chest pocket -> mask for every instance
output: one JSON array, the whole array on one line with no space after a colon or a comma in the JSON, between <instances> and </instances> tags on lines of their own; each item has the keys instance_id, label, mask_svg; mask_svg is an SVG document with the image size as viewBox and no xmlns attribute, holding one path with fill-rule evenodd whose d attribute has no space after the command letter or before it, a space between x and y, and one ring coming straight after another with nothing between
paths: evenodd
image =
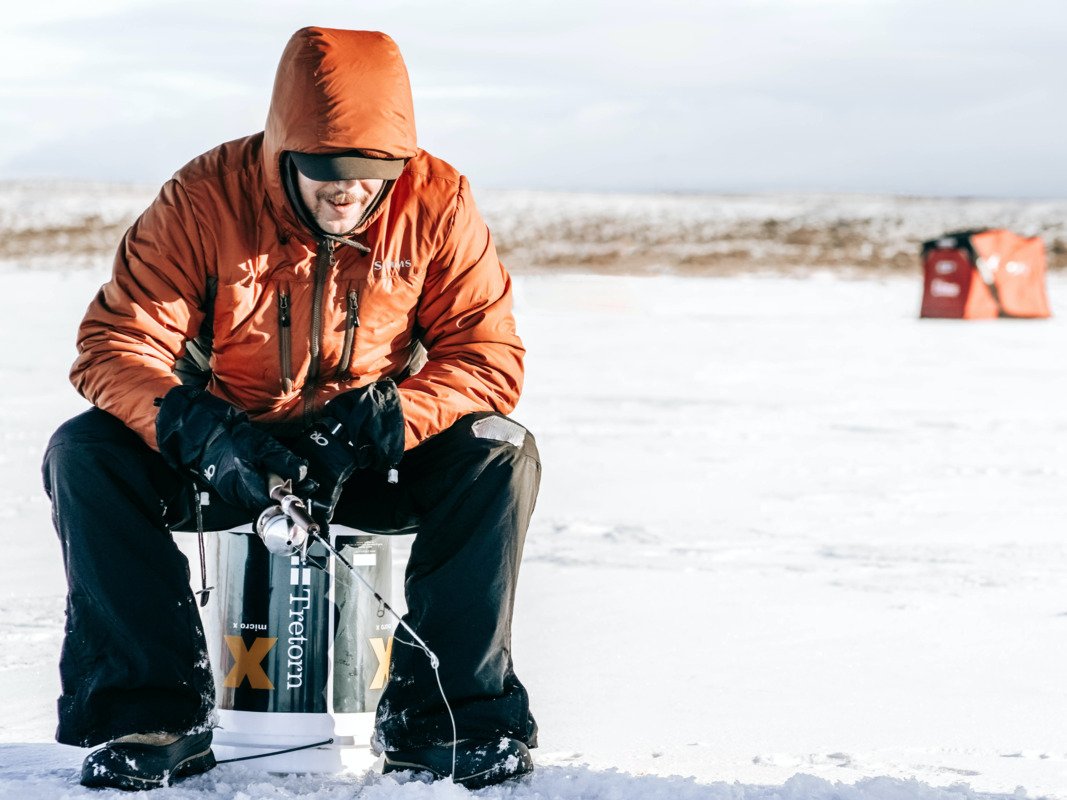
<instances>
[{"instance_id":1,"label":"chest pocket","mask_svg":"<svg viewBox=\"0 0 1067 800\"><path fill-rule=\"evenodd\" d=\"M359 312L359 288L357 284L349 284L344 296L345 309L344 335L341 354L335 376L338 380L342 380L355 377L351 372L351 367L356 331L360 327Z\"/></svg>"},{"instance_id":2,"label":"chest pocket","mask_svg":"<svg viewBox=\"0 0 1067 800\"><path fill-rule=\"evenodd\" d=\"M281 384L282 391L287 394L293 390L292 365L292 318L290 289L286 283L280 283L276 296L278 331L279 352Z\"/></svg>"}]
</instances>

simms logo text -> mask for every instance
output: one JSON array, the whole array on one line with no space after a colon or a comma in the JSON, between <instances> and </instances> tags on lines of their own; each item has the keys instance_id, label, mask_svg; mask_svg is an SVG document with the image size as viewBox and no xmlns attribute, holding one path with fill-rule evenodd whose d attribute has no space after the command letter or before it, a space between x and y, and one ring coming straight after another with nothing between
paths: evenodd
<instances>
[{"instance_id":1,"label":"simms logo text","mask_svg":"<svg viewBox=\"0 0 1067 800\"><path fill-rule=\"evenodd\" d=\"M410 259L404 260L375 260L373 263L373 268L378 271L399 270L409 269L413 266Z\"/></svg>"}]
</instances>

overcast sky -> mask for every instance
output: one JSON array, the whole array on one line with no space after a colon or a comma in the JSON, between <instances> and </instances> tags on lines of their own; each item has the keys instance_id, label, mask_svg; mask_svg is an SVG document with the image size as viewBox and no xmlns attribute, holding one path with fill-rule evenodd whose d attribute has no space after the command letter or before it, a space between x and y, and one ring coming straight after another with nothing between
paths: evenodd
<instances>
[{"instance_id":1,"label":"overcast sky","mask_svg":"<svg viewBox=\"0 0 1067 800\"><path fill-rule=\"evenodd\" d=\"M0 178L58 177L159 183L199 152L262 128L277 60L290 33L306 24L383 30L397 40L408 63L414 89L419 144L469 174L475 186L610 191L718 191L815 190L1030 197L1067 197L1067 3L1062 0L743 0L596 2L583 0L346 2L78 0L40 0L5 9L0 36Z\"/></svg>"}]
</instances>

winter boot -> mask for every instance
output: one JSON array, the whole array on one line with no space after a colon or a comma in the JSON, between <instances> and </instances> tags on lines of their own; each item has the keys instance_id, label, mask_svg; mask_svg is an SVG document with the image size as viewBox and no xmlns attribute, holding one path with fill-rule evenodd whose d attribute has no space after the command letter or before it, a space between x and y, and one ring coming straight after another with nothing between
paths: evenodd
<instances>
[{"instance_id":1,"label":"winter boot","mask_svg":"<svg viewBox=\"0 0 1067 800\"><path fill-rule=\"evenodd\" d=\"M403 771L429 772L435 780L452 776L454 782L469 789L475 789L503 782L533 772L533 762L527 746L518 740L502 737L491 741L460 740L456 745L455 756L455 774L452 775L453 749L451 745L435 746L403 751L387 751L384 755L383 773Z\"/></svg>"},{"instance_id":2,"label":"winter boot","mask_svg":"<svg viewBox=\"0 0 1067 800\"><path fill-rule=\"evenodd\" d=\"M138 734L122 737L91 753L83 762L81 785L94 788L116 788L126 790L144 790L168 786L178 779L210 770L216 763L211 747L212 733L208 731L183 735L155 734Z\"/></svg>"}]
</instances>

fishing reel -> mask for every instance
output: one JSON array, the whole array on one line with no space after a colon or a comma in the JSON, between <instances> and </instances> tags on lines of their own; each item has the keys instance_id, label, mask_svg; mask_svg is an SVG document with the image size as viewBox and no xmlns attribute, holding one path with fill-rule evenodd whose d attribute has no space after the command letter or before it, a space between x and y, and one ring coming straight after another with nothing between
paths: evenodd
<instances>
[{"instance_id":1,"label":"fishing reel","mask_svg":"<svg viewBox=\"0 0 1067 800\"><path fill-rule=\"evenodd\" d=\"M305 556L311 539L319 537L321 528L312 517L304 501L293 493L291 481L283 481L277 476L271 475L268 482L271 498L278 503L266 509L260 514L255 523L255 531L271 554L283 556L290 556L298 552Z\"/></svg>"}]
</instances>

